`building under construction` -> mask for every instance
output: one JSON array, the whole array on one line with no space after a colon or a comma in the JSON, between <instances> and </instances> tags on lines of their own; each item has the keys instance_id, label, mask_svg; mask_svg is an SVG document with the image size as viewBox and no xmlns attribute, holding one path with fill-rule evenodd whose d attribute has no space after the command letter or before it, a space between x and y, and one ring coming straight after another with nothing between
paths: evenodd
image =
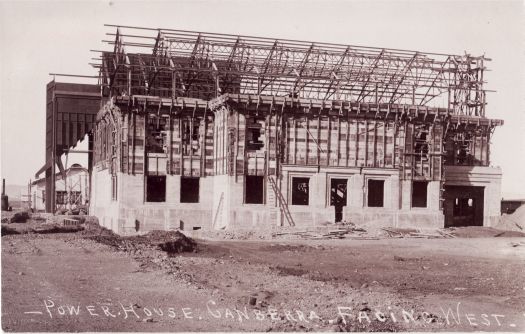
<instances>
[{"instance_id":1,"label":"building under construction","mask_svg":"<svg viewBox=\"0 0 525 334\"><path fill-rule=\"evenodd\" d=\"M501 170L490 166L490 140L495 127L504 122L486 117L486 89L483 75L489 60L483 56L437 54L413 51L175 30L109 26L108 51L97 51L98 85L72 85L53 82L48 85L48 126L46 175L53 176L61 154L68 151L86 133L90 133L90 173L91 183L90 214L98 216L100 223L123 234L159 229L265 228L275 226L300 226L339 221L416 228L475 225L490 226L500 216L500 192ZM47 202L51 211L54 202L51 197Z\"/></svg>"}]
</instances>

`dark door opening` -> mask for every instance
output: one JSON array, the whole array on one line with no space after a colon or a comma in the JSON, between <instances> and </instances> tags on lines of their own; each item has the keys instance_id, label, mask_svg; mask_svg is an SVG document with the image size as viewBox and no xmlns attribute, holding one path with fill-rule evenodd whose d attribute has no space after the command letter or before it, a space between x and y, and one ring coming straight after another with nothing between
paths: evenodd
<instances>
[{"instance_id":1,"label":"dark door opening","mask_svg":"<svg viewBox=\"0 0 525 334\"><path fill-rule=\"evenodd\" d=\"M330 196L330 205L335 207L335 222L341 222L343 219L343 206L347 205L347 179L331 179Z\"/></svg>"},{"instance_id":2,"label":"dark door opening","mask_svg":"<svg viewBox=\"0 0 525 334\"><path fill-rule=\"evenodd\" d=\"M445 227L476 226L483 226L484 198L484 187L468 186L445 186L444 201Z\"/></svg>"}]
</instances>

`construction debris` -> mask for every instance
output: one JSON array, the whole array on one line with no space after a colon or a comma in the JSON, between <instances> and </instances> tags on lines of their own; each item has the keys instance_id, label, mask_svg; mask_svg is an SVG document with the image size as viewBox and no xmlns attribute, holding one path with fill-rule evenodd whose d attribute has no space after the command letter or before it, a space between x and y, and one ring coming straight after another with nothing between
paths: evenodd
<instances>
[{"instance_id":1,"label":"construction debris","mask_svg":"<svg viewBox=\"0 0 525 334\"><path fill-rule=\"evenodd\" d=\"M287 230L283 229L272 233L272 238L287 237L297 237L303 239L308 239L312 240L321 239L343 239L352 237L360 239L370 239L366 230L351 223L326 223L317 227L313 227L304 230L288 229Z\"/></svg>"},{"instance_id":2,"label":"construction debris","mask_svg":"<svg viewBox=\"0 0 525 334\"><path fill-rule=\"evenodd\" d=\"M24 223L29 219L32 217L28 211L22 211L20 212L16 212L11 218L9 222L12 223Z\"/></svg>"},{"instance_id":3,"label":"construction debris","mask_svg":"<svg viewBox=\"0 0 525 334\"><path fill-rule=\"evenodd\" d=\"M169 254L195 251L197 246L196 242L192 239L187 237L179 231L161 231L155 230L143 235L135 236L120 236L107 229L99 226L94 228L90 222L89 233L93 234L94 230L98 229L99 231L98 235L91 236L89 238L98 242L112 247L120 251L135 253L144 251L148 249L159 249Z\"/></svg>"}]
</instances>

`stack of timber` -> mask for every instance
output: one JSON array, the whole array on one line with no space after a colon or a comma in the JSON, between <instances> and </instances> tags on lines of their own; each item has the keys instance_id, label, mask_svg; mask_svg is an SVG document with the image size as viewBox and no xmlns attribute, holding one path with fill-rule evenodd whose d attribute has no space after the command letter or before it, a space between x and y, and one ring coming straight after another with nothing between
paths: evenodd
<instances>
[{"instance_id":1,"label":"stack of timber","mask_svg":"<svg viewBox=\"0 0 525 334\"><path fill-rule=\"evenodd\" d=\"M425 238L429 239L434 238L455 238L455 236L447 232L438 229L434 231L434 234L430 231L422 232L420 230L407 228L398 228L390 227L388 228L382 228L390 238Z\"/></svg>"},{"instance_id":2,"label":"stack of timber","mask_svg":"<svg viewBox=\"0 0 525 334\"><path fill-rule=\"evenodd\" d=\"M370 237L365 229L357 227L353 224L330 224L325 226L313 227L307 229L301 230L294 228L282 228L272 233L272 238L298 238L311 240L334 239L353 239L374 240L378 240L378 238Z\"/></svg>"}]
</instances>

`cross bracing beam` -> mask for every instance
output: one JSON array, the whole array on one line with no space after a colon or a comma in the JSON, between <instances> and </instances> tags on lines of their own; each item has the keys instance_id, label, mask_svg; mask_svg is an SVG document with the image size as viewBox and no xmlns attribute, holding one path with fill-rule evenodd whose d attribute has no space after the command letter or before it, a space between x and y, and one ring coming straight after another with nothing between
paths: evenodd
<instances>
[{"instance_id":1,"label":"cross bracing beam","mask_svg":"<svg viewBox=\"0 0 525 334\"><path fill-rule=\"evenodd\" d=\"M408 50L392 49L290 40L166 29L152 29L136 27L118 26L116 34L109 33L117 38L106 42L114 47L113 56L110 51L103 53L119 60L110 65L102 59L100 73L116 71L113 81L104 81L117 96L125 87L136 87L141 94L151 95L168 90L167 95L205 98L209 99L223 93L251 94L332 100L341 100L374 103L397 103L419 105L448 105L453 113L484 116L485 94L483 75L485 57L417 52ZM124 47L127 54L140 54L143 64L133 56L127 68L120 66ZM143 91L140 77L145 68L150 73L149 82L152 91ZM123 76L125 70L130 72Z\"/></svg>"}]
</instances>

